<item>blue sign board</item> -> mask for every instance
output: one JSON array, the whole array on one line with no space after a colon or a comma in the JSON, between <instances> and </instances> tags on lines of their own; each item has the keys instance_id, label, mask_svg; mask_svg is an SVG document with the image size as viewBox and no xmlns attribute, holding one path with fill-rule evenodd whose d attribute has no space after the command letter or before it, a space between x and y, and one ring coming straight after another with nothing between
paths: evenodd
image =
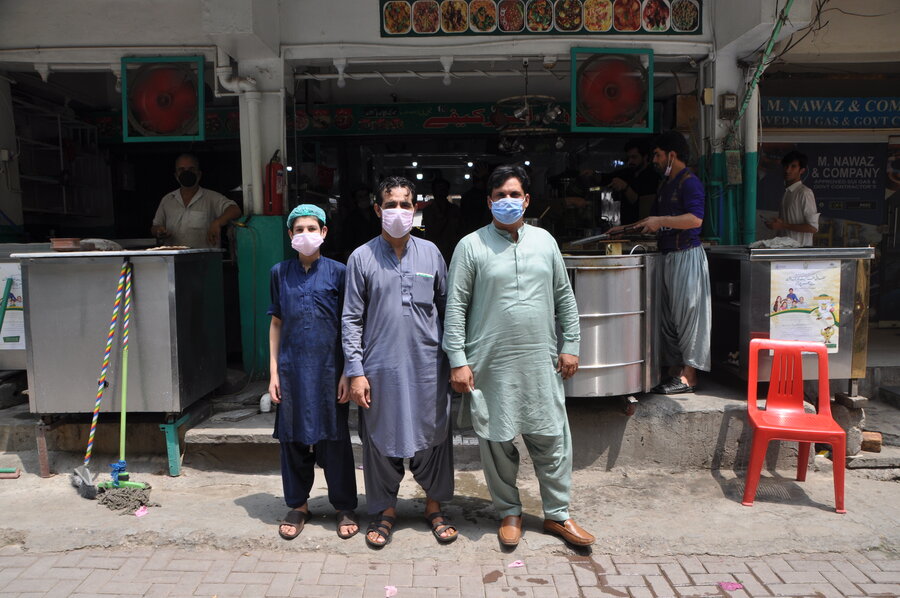
<instances>
[{"instance_id":1,"label":"blue sign board","mask_svg":"<svg viewBox=\"0 0 900 598\"><path fill-rule=\"evenodd\" d=\"M762 123L765 128L815 129L873 129L900 128L900 97L764 97L761 103Z\"/></svg>"},{"instance_id":2,"label":"blue sign board","mask_svg":"<svg viewBox=\"0 0 900 598\"><path fill-rule=\"evenodd\" d=\"M789 151L795 149L808 156L807 170L803 177L804 184L813 190L819 211L824 217L847 220L877 225L883 223L883 206L886 181L887 145L883 143L799 143L763 143L760 154L760 173L758 207L765 210L778 211L784 192L784 186L780 159Z\"/></svg>"}]
</instances>

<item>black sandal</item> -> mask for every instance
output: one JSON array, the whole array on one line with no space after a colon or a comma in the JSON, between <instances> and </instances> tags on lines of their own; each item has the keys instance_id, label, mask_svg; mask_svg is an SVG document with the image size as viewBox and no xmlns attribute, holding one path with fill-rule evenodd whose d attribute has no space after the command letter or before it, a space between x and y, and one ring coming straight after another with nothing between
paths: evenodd
<instances>
[{"instance_id":1,"label":"black sandal","mask_svg":"<svg viewBox=\"0 0 900 598\"><path fill-rule=\"evenodd\" d=\"M382 548L390 542L394 524L397 518L390 516L384 515L383 512L378 515L376 519L370 522L367 529L365 538L366 542L370 547L378 549ZM368 537L371 532L377 533L379 537L384 539L383 543L374 542Z\"/></svg>"},{"instance_id":2,"label":"black sandal","mask_svg":"<svg viewBox=\"0 0 900 598\"><path fill-rule=\"evenodd\" d=\"M278 532L281 537L286 540L292 540L300 535L306 522L310 521L311 514L307 511L292 509L279 524ZM294 526L295 530L293 534L283 532L281 528L282 525L289 525Z\"/></svg>"},{"instance_id":3,"label":"black sandal","mask_svg":"<svg viewBox=\"0 0 900 598\"><path fill-rule=\"evenodd\" d=\"M348 539L359 533L359 519L357 515L354 511L343 510L337 512L336 516L337 528L337 534L340 539ZM341 534L341 527L349 526L354 524L358 530L348 534Z\"/></svg>"},{"instance_id":4,"label":"black sandal","mask_svg":"<svg viewBox=\"0 0 900 598\"><path fill-rule=\"evenodd\" d=\"M432 533L440 544L448 544L453 542L459 537L458 529L454 526L449 518L440 509L426 516L426 520L430 523ZM445 537L440 535L450 529L454 530L454 534ZM443 521L435 522L439 517Z\"/></svg>"}]
</instances>

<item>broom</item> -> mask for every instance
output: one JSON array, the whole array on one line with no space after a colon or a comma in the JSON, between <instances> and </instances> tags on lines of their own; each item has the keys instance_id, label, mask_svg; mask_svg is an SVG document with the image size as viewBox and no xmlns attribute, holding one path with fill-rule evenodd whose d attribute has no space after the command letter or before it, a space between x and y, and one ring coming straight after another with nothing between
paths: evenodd
<instances>
[{"instance_id":1,"label":"broom","mask_svg":"<svg viewBox=\"0 0 900 598\"><path fill-rule=\"evenodd\" d=\"M89 468L103 394L107 385L106 381L109 367L111 350L120 311L126 276L130 268L130 260L126 257L123 261L120 272L115 299L113 313L108 331L105 350L101 366L95 402L84 461L82 466L75 468L71 481L83 498L96 499L97 489L95 482L95 476L90 472Z\"/></svg>"}]
</instances>

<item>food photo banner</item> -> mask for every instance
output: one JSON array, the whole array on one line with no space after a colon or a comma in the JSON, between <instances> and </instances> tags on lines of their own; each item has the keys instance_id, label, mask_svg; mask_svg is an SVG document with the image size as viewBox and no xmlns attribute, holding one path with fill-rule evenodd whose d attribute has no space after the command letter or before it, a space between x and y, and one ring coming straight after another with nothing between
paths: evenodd
<instances>
[{"instance_id":1,"label":"food photo banner","mask_svg":"<svg viewBox=\"0 0 900 598\"><path fill-rule=\"evenodd\" d=\"M702 0L380 0L381 37L421 36L602 34L606 35L631 34L702 35Z\"/></svg>"}]
</instances>

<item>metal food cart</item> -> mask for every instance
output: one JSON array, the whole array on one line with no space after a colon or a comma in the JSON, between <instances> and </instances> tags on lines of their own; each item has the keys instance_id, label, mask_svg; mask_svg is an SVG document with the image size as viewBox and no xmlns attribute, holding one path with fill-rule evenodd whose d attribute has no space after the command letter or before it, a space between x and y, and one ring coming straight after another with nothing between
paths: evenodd
<instances>
[{"instance_id":1,"label":"metal food cart","mask_svg":"<svg viewBox=\"0 0 900 598\"><path fill-rule=\"evenodd\" d=\"M223 383L225 374L224 310L222 292L222 249L192 249L163 251L128 251L12 254L21 262L23 291L28 298L24 314L27 345L27 374L30 391L30 411L43 417L61 414L89 414L93 410L98 371L105 347L121 264L126 257L133 265L133 297L129 347L130 363L127 387L129 413L163 413L167 423L163 424L169 455L170 472L179 470L177 427L185 422L184 410ZM103 400L103 413L120 411L119 378L111 373ZM116 336L110 367L112 372L119 371L121 330Z\"/></svg>"},{"instance_id":2,"label":"metal food cart","mask_svg":"<svg viewBox=\"0 0 900 598\"><path fill-rule=\"evenodd\" d=\"M829 375L831 379L856 379L865 377L868 316L868 290L870 261L874 255L874 248L813 248L751 249L745 246L719 246L708 249L713 311L711 350L714 369L730 371L746 380L748 371L749 341L753 338L779 338L791 340L822 340L829 348ZM784 296L792 289L793 279L809 288L822 287L807 296L788 299ZM817 375L814 355L804 357L804 379L815 379ZM759 356L759 377L767 380L772 360L765 352ZM820 339L795 339L792 335L816 330L817 325L824 331ZM788 313L800 326L789 327L780 325L777 316Z\"/></svg>"}]
</instances>

